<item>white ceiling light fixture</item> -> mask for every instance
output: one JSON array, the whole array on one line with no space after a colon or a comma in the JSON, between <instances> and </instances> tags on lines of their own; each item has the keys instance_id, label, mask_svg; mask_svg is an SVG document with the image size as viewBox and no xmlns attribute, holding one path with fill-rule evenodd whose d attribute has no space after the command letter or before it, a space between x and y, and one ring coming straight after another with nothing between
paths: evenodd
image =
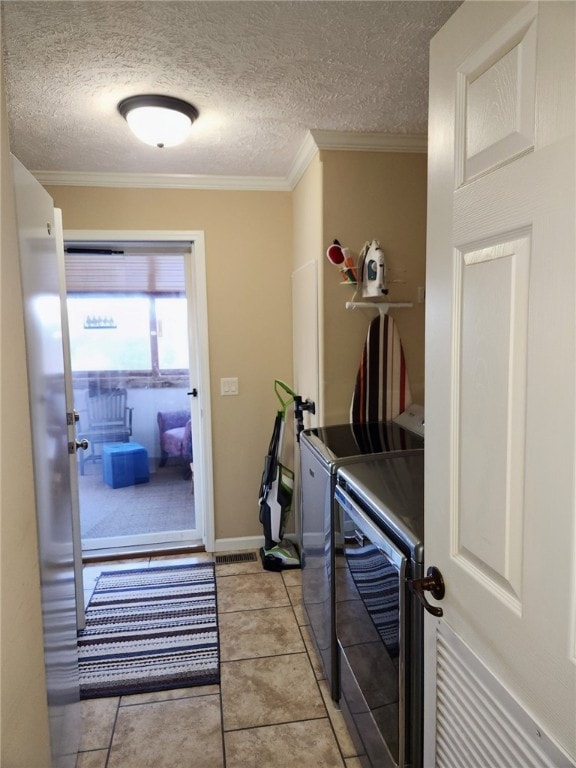
<instances>
[{"instance_id":1,"label":"white ceiling light fixture","mask_svg":"<svg viewBox=\"0 0 576 768\"><path fill-rule=\"evenodd\" d=\"M121 101L118 105L118 111L126 120L131 130L139 139L147 144L161 148L175 146L181 143L185 140L192 125L199 115L198 110L192 105L185 101L174 97L150 94L132 96Z\"/></svg>"}]
</instances>

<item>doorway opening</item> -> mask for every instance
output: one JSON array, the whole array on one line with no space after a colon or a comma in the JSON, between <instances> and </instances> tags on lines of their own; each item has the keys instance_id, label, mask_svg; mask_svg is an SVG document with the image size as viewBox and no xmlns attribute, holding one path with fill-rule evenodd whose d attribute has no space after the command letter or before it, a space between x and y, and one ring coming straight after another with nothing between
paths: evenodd
<instances>
[{"instance_id":1,"label":"doorway opening","mask_svg":"<svg viewBox=\"0 0 576 768\"><path fill-rule=\"evenodd\" d=\"M194 243L186 242L76 240L65 237L65 267L74 407L77 414L77 439L88 446L78 452L78 513L83 557L112 551L147 548L156 549L205 544L205 496L203 434L192 392L198 393L198 318L193 281ZM203 471L199 483L197 462Z\"/></svg>"}]
</instances>

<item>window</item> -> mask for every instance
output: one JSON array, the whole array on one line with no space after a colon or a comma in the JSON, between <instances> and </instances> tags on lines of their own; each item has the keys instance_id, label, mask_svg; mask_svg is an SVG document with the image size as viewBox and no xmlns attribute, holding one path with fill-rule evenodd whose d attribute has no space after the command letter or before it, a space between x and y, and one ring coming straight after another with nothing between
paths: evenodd
<instances>
[{"instance_id":1,"label":"window","mask_svg":"<svg viewBox=\"0 0 576 768\"><path fill-rule=\"evenodd\" d=\"M72 368L75 373L86 372L128 372L134 374L158 375L164 373L182 373L188 370L188 351L187 302L184 294L134 294L77 293L69 294L67 302L68 310Z\"/></svg>"},{"instance_id":2,"label":"window","mask_svg":"<svg viewBox=\"0 0 576 768\"><path fill-rule=\"evenodd\" d=\"M180 296L173 296L171 297L158 297L154 299L157 330L158 360L158 368L162 371L189 369L188 346L188 322L186 297Z\"/></svg>"}]
</instances>

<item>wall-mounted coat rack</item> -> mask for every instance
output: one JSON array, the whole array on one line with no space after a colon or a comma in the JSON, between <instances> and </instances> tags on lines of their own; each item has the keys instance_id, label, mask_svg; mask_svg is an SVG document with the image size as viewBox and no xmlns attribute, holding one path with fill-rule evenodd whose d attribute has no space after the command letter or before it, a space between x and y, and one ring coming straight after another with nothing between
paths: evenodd
<instances>
[{"instance_id":1,"label":"wall-mounted coat rack","mask_svg":"<svg viewBox=\"0 0 576 768\"><path fill-rule=\"evenodd\" d=\"M402 308L412 308L414 303L402 302L360 302L350 301L345 303L346 309L377 309L381 315L387 314L389 309Z\"/></svg>"}]
</instances>

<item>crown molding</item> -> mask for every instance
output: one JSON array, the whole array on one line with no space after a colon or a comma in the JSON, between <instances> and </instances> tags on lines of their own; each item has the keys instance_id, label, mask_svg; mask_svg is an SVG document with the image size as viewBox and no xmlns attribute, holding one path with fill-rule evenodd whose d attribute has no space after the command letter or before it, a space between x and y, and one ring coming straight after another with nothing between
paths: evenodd
<instances>
[{"instance_id":1,"label":"crown molding","mask_svg":"<svg viewBox=\"0 0 576 768\"><path fill-rule=\"evenodd\" d=\"M33 175L42 185L129 188L188 189L211 190L280 191L292 191L286 178L276 177L206 176L187 174L123 173L34 171Z\"/></svg>"},{"instance_id":2,"label":"crown molding","mask_svg":"<svg viewBox=\"0 0 576 768\"><path fill-rule=\"evenodd\" d=\"M42 185L129 188L186 189L250 191L292 191L319 150L414 153L425 153L427 149L427 138L426 134L408 135L310 130L299 148L288 176L284 177L263 177L219 176L184 174L124 173L34 171L33 175Z\"/></svg>"},{"instance_id":3,"label":"crown molding","mask_svg":"<svg viewBox=\"0 0 576 768\"><path fill-rule=\"evenodd\" d=\"M417 153L427 153L427 134L391 134L331 131L325 130L311 130L310 134L319 150L365 151L380 152Z\"/></svg>"},{"instance_id":4,"label":"crown molding","mask_svg":"<svg viewBox=\"0 0 576 768\"><path fill-rule=\"evenodd\" d=\"M294 189L308 167L310 163L319 150L318 144L315 140L311 131L308 131L305 138L300 147L296 155L290 172L287 179L291 189Z\"/></svg>"}]
</instances>

